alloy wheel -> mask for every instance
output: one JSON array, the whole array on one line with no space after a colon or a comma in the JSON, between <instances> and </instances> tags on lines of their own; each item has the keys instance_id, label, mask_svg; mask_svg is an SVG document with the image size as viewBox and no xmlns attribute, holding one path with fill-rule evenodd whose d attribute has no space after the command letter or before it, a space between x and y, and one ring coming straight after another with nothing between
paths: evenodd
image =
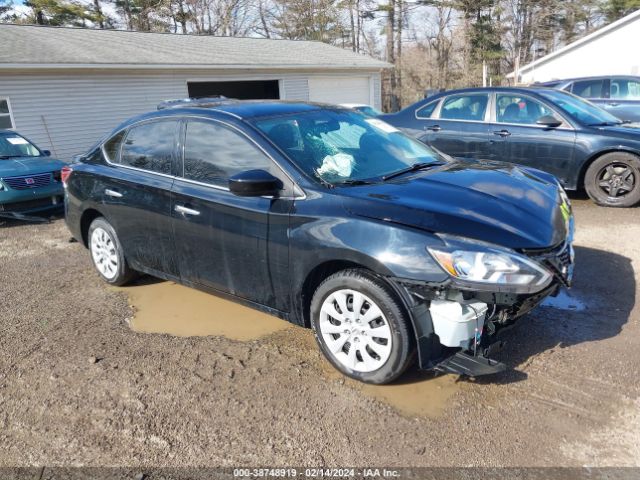
<instances>
[{"instance_id":1,"label":"alloy wheel","mask_svg":"<svg viewBox=\"0 0 640 480\"><path fill-rule=\"evenodd\" d=\"M372 372L382 367L389 359L392 349L392 334L389 323L379 306L367 296L357 291L348 289L343 289L332 292L325 299L320 310L319 329L324 340L333 357L345 367L358 372Z\"/></svg>"},{"instance_id":2,"label":"alloy wheel","mask_svg":"<svg viewBox=\"0 0 640 480\"><path fill-rule=\"evenodd\" d=\"M597 180L599 188L610 197L614 198L623 196L634 190L636 184L636 180L633 169L624 163L611 163L602 169L597 176Z\"/></svg>"}]
</instances>

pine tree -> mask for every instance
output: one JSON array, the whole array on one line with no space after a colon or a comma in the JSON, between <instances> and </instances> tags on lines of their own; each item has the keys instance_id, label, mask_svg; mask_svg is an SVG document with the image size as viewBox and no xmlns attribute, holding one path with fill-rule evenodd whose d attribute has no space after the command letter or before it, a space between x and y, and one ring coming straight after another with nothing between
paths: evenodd
<instances>
[{"instance_id":1,"label":"pine tree","mask_svg":"<svg viewBox=\"0 0 640 480\"><path fill-rule=\"evenodd\" d=\"M640 9L640 0L606 0L603 10L606 16L607 21L611 22L619 19L631 13L636 10Z\"/></svg>"},{"instance_id":2,"label":"pine tree","mask_svg":"<svg viewBox=\"0 0 640 480\"><path fill-rule=\"evenodd\" d=\"M23 4L32 9L32 18L28 19L34 23L41 25L66 26L66 25L79 26L85 26L87 21L95 22L96 16L89 6L69 0L28 0Z\"/></svg>"}]
</instances>

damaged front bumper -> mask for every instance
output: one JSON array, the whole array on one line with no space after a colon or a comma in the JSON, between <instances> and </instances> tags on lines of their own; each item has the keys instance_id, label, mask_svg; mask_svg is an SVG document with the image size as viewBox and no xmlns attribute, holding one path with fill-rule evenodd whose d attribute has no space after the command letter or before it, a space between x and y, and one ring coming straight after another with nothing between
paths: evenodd
<instances>
[{"instance_id":1,"label":"damaged front bumper","mask_svg":"<svg viewBox=\"0 0 640 480\"><path fill-rule=\"evenodd\" d=\"M416 335L420 368L459 374L473 377L501 372L507 367L503 364L490 358L504 346L504 342L498 338L498 334L514 324L517 319L532 310L548 296L555 296L562 286L569 287L572 279L574 256L571 242L568 238L562 245L545 250L521 252L553 272L553 281L539 292L522 294L501 292L462 290L453 283L431 284L403 279L392 279L394 286L405 300L411 315Z\"/></svg>"}]
</instances>

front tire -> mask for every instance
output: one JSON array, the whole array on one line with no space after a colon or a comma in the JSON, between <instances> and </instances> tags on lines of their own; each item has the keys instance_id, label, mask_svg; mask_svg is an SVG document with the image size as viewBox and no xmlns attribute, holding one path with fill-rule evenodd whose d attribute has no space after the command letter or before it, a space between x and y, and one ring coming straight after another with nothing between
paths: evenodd
<instances>
[{"instance_id":1,"label":"front tire","mask_svg":"<svg viewBox=\"0 0 640 480\"><path fill-rule=\"evenodd\" d=\"M311 321L316 339L322 352L332 365L347 376L366 383L379 384L389 383L397 378L406 370L412 358L413 344L407 314L393 292L384 282L365 270L354 269L342 271L330 276L317 288L311 303Z\"/></svg>"},{"instance_id":2,"label":"front tire","mask_svg":"<svg viewBox=\"0 0 640 480\"><path fill-rule=\"evenodd\" d=\"M116 233L114 229L106 219L101 217L94 219L89 228L88 235L88 246L94 266L104 281L113 285L120 286L125 284L132 280L135 275L134 271L130 269L125 259L123 250Z\"/></svg>"},{"instance_id":3,"label":"front tire","mask_svg":"<svg viewBox=\"0 0 640 480\"><path fill-rule=\"evenodd\" d=\"M597 158L589 167L585 175L585 188L590 198L597 204L609 207L631 207L640 202L640 158L633 154L622 152L613 152Z\"/></svg>"}]
</instances>

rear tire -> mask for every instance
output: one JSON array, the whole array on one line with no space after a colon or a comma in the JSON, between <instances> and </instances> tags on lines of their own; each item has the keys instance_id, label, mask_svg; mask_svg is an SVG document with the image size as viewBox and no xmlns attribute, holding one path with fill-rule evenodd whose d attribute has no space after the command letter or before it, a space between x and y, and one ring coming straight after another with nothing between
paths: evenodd
<instances>
[{"instance_id":1,"label":"rear tire","mask_svg":"<svg viewBox=\"0 0 640 480\"><path fill-rule=\"evenodd\" d=\"M136 276L136 272L131 269L127 264L121 244L115 231L108 221L102 217L93 220L89 228L88 235L88 246L94 266L104 281L110 284L118 286L124 285L130 281Z\"/></svg>"},{"instance_id":2,"label":"rear tire","mask_svg":"<svg viewBox=\"0 0 640 480\"><path fill-rule=\"evenodd\" d=\"M409 365L412 359L413 343L408 316L396 296L388 285L366 270L354 269L335 273L322 282L315 292L311 304L311 321L315 336L321 350L331 364L347 376L366 383L379 384L389 383L399 377Z\"/></svg>"},{"instance_id":3,"label":"rear tire","mask_svg":"<svg viewBox=\"0 0 640 480\"><path fill-rule=\"evenodd\" d=\"M590 198L599 205L610 207L630 207L640 203L640 159L636 155L624 152L612 152L604 155L596 159L589 167L585 175L585 188Z\"/></svg>"}]
</instances>

